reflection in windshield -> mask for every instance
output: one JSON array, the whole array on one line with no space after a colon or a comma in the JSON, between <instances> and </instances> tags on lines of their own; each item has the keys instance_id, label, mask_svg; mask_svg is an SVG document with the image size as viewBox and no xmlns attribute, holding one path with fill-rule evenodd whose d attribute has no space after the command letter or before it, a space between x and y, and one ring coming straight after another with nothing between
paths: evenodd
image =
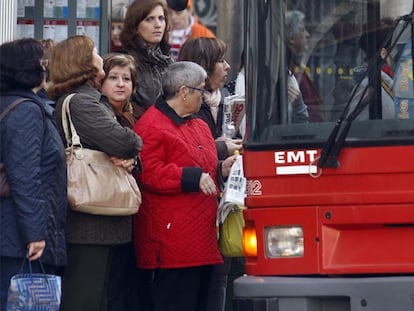
<instances>
[{"instance_id":1,"label":"reflection in windshield","mask_svg":"<svg viewBox=\"0 0 414 311\"><path fill-rule=\"evenodd\" d=\"M409 71L402 69L401 60L402 51L410 41L411 35L405 37L405 42L390 46L401 27L396 16L392 17L377 3L358 1L304 1L296 0L283 5L282 1L250 2L247 12L250 24L247 35L247 102L251 103L248 107L248 142L302 143L311 140L318 146L323 146L332 132L336 122L342 116L349 117L349 111L354 111L355 122L350 122L349 135L345 135L347 143L373 136L361 126L352 124L376 119L391 120L402 116L401 110L410 107L410 94L406 95L408 102L396 103L394 75L399 67L399 74L406 72L407 81L411 83ZM380 126L381 130L373 132L381 139L385 137L385 129L390 126L399 126L393 121ZM409 123L404 123L403 129L390 132L406 133L411 131ZM395 81L402 81L399 75ZM369 125L364 126L371 129Z\"/></svg>"}]
</instances>

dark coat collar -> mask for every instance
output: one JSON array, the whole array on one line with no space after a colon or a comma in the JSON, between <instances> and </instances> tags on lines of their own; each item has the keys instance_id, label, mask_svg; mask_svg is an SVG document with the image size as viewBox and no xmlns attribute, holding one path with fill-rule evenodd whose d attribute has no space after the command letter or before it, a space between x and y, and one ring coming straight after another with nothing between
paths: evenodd
<instances>
[{"instance_id":1,"label":"dark coat collar","mask_svg":"<svg viewBox=\"0 0 414 311\"><path fill-rule=\"evenodd\" d=\"M194 116L192 115L183 118L177 115L177 114L167 103L164 97L165 96L160 96L157 100L155 104L155 108L156 108L162 112L178 126L182 125L185 121L189 120L194 118Z\"/></svg>"}]
</instances>

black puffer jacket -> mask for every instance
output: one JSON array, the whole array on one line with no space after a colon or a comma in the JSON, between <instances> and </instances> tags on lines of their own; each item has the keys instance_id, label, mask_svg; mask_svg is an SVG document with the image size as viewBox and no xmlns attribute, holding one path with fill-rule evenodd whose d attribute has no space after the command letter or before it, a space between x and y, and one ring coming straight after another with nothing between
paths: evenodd
<instances>
[{"instance_id":1,"label":"black puffer jacket","mask_svg":"<svg viewBox=\"0 0 414 311\"><path fill-rule=\"evenodd\" d=\"M128 46L123 52L132 56L135 60L138 72L138 86L132 96L132 100L133 104L138 106L142 109L134 109L134 118L139 119L145 110L155 103L157 99L162 93L161 78L168 65L175 62L169 54L169 46L166 46L153 48L145 44L141 38L137 36L133 42L129 42Z\"/></svg>"}]
</instances>

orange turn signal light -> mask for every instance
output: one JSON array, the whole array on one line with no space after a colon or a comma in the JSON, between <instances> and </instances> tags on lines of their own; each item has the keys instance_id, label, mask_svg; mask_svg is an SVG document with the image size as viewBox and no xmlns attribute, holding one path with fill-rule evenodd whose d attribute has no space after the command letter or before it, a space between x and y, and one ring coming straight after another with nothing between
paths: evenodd
<instances>
[{"instance_id":1,"label":"orange turn signal light","mask_svg":"<svg viewBox=\"0 0 414 311\"><path fill-rule=\"evenodd\" d=\"M243 230L243 251L245 256L248 257L257 257L257 239L256 232L255 228L244 227Z\"/></svg>"}]
</instances>

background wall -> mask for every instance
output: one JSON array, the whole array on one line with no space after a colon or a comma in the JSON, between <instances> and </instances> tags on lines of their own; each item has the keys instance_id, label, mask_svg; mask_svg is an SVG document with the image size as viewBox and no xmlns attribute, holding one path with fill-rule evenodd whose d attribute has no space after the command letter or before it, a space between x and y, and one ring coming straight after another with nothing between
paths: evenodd
<instances>
[{"instance_id":1,"label":"background wall","mask_svg":"<svg viewBox=\"0 0 414 311\"><path fill-rule=\"evenodd\" d=\"M0 44L9 41L13 40L13 35L15 31L17 13L16 0L0 0L0 18L1 22L0 33Z\"/></svg>"}]
</instances>

